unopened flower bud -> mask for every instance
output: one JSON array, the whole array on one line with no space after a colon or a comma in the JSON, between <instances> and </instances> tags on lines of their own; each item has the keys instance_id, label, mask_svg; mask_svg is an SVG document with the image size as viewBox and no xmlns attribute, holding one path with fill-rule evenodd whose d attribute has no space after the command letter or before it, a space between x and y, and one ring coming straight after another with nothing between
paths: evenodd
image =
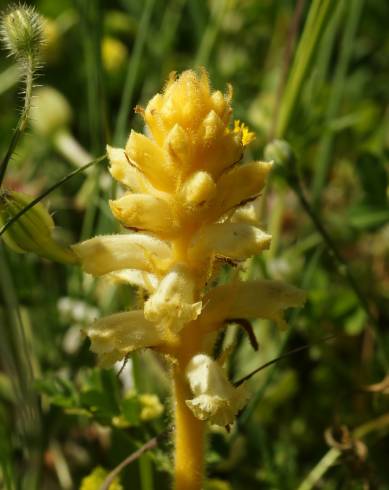
<instances>
[{"instance_id":1,"label":"unopened flower bud","mask_svg":"<svg viewBox=\"0 0 389 490\"><path fill-rule=\"evenodd\" d=\"M103 65L107 72L111 73L115 73L119 71L124 65L128 54L126 46L122 42L117 39L112 37L107 36L103 38L102 45L102 57Z\"/></svg>"},{"instance_id":2,"label":"unopened flower bud","mask_svg":"<svg viewBox=\"0 0 389 490\"><path fill-rule=\"evenodd\" d=\"M288 142L281 140L276 139L267 144L264 151L265 160L270 161L274 161L276 165L281 165L283 166L288 165L294 162L294 156L293 151Z\"/></svg>"},{"instance_id":3,"label":"unopened flower bud","mask_svg":"<svg viewBox=\"0 0 389 490\"><path fill-rule=\"evenodd\" d=\"M54 228L54 222L46 209L41 203L37 203L15 221L8 228L1 236L7 246L17 253L22 253L31 252L51 260L69 264L76 263L77 259L75 255L71 249L61 245L52 238L52 232ZM17 192L11 191L0 194L0 226L4 226L7 222L15 216L32 201L30 196Z\"/></svg>"},{"instance_id":4,"label":"unopened flower bud","mask_svg":"<svg viewBox=\"0 0 389 490\"><path fill-rule=\"evenodd\" d=\"M31 7L23 5L13 5L2 17L0 31L2 40L10 54L19 59L25 59L29 57L36 59L39 54L43 41L43 22L41 16Z\"/></svg>"},{"instance_id":5,"label":"unopened flower bud","mask_svg":"<svg viewBox=\"0 0 389 490\"><path fill-rule=\"evenodd\" d=\"M31 125L34 131L43 136L49 136L70 125L72 114L71 108L65 97L59 92L53 88L45 86L34 91L34 98L30 113L31 117Z\"/></svg>"}]
</instances>

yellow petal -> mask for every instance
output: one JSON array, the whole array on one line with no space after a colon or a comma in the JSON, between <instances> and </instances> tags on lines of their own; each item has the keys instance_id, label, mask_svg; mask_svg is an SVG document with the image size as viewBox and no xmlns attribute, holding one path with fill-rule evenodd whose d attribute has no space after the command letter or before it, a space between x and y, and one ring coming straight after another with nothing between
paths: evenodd
<instances>
[{"instance_id":1,"label":"yellow petal","mask_svg":"<svg viewBox=\"0 0 389 490\"><path fill-rule=\"evenodd\" d=\"M226 125L232 112L230 104L230 97L226 96L220 91L214 91L211 96L211 102L213 109L223 121Z\"/></svg>"},{"instance_id":2,"label":"yellow petal","mask_svg":"<svg viewBox=\"0 0 389 490\"><path fill-rule=\"evenodd\" d=\"M159 283L158 277L154 274L138 270L128 269L124 269L122 270L109 273L106 277L111 280L115 282L133 285L144 289L151 293L155 291Z\"/></svg>"},{"instance_id":3,"label":"yellow petal","mask_svg":"<svg viewBox=\"0 0 389 490\"><path fill-rule=\"evenodd\" d=\"M149 235L137 233L122 235L114 235L98 236L80 243L72 246L73 250L81 261L85 271L93 275L98 276L114 271L130 268L143 270L153 272L164 261L169 259L171 254L170 247L163 241Z\"/></svg>"},{"instance_id":4,"label":"yellow petal","mask_svg":"<svg viewBox=\"0 0 389 490\"><path fill-rule=\"evenodd\" d=\"M194 398L186 401L187 406L189 407L195 416L201 420L208 420L214 424L225 426L233 423L235 417L239 410L243 408L247 401L248 395L245 387L243 384L236 388L231 384L219 363L208 356L204 354L198 354L191 359L186 369L186 375Z\"/></svg>"},{"instance_id":5,"label":"yellow petal","mask_svg":"<svg viewBox=\"0 0 389 490\"><path fill-rule=\"evenodd\" d=\"M195 282L190 273L184 266L178 264L167 273L160 283L156 291L147 301L144 308L146 318L152 321L162 323L175 332L180 331L185 324L197 318L201 311L201 302L194 302L195 286Z\"/></svg>"},{"instance_id":6,"label":"yellow petal","mask_svg":"<svg viewBox=\"0 0 389 490\"><path fill-rule=\"evenodd\" d=\"M187 133L179 124L175 124L175 125L168 134L165 141L165 146L168 153L170 157L178 166L178 170L181 170L183 166L187 167L190 159L190 143L189 138Z\"/></svg>"},{"instance_id":7,"label":"yellow petal","mask_svg":"<svg viewBox=\"0 0 389 490\"><path fill-rule=\"evenodd\" d=\"M160 94L156 94L148 103L144 113L144 117L148 127L157 143L162 146L165 137L166 131L163 122L161 118L160 112L163 102L163 96Z\"/></svg>"},{"instance_id":8,"label":"yellow petal","mask_svg":"<svg viewBox=\"0 0 389 490\"><path fill-rule=\"evenodd\" d=\"M205 325L209 325L223 321L227 319L249 319L262 318L272 320L284 327L284 321L282 315L284 310L291 307L301 307L304 303L306 298L306 294L303 290L279 281L265 280L256 280L258 281L238 282L219 286L213 289L207 294L203 300L205 307L199 319Z\"/></svg>"},{"instance_id":9,"label":"yellow petal","mask_svg":"<svg viewBox=\"0 0 389 490\"><path fill-rule=\"evenodd\" d=\"M214 198L210 204L210 214L208 219L212 220L219 217L230 210L245 203L249 199L255 196L259 195L265 184L266 178L272 166L272 162L253 162L235 166L232 170L223 174L216 183L216 193Z\"/></svg>"},{"instance_id":10,"label":"yellow petal","mask_svg":"<svg viewBox=\"0 0 389 490\"><path fill-rule=\"evenodd\" d=\"M210 102L209 83L206 75L198 76L193 70L186 70L179 77L167 86L164 95L164 102L160 112L166 127L171 128L177 123L185 129L196 129L209 110L210 106Z\"/></svg>"},{"instance_id":11,"label":"yellow petal","mask_svg":"<svg viewBox=\"0 0 389 490\"><path fill-rule=\"evenodd\" d=\"M220 119L215 112L211 112L204 120L198 131L196 154L195 158L198 169L204 170L208 172L216 179L228 168L241 159L243 148L241 141L240 136L236 134L226 132L226 123Z\"/></svg>"},{"instance_id":12,"label":"yellow petal","mask_svg":"<svg viewBox=\"0 0 389 490\"><path fill-rule=\"evenodd\" d=\"M138 349L155 346L161 343L163 340L161 332L155 325L144 318L143 311L134 311L117 313L100 319L86 329L86 333L91 341L91 350L97 354L102 362L109 359L119 360L131 352Z\"/></svg>"},{"instance_id":13,"label":"yellow petal","mask_svg":"<svg viewBox=\"0 0 389 490\"><path fill-rule=\"evenodd\" d=\"M216 188L215 182L209 173L204 171L197 171L190 176L185 183L182 189L183 200L187 205L192 206L197 206L205 203L212 197L215 192Z\"/></svg>"},{"instance_id":14,"label":"yellow petal","mask_svg":"<svg viewBox=\"0 0 389 490\"><path fill-rule=\"evenodd\" d=\"M250 224L256 226L258 225L261 219L262 214L261 201L261 197L249 202L244 205L237 208L229 220L229 222L234 223L243 223Z\"/></svg>"},{"instance_id":15,"label":"yellow petal","mask_svg":"<svg viewBox=\"0 0 389 490\"><path fill-rule=\"evenodd\" d=\"M128 194L119 199L109 202L110 208L116 219L122 222L126 227L144 230L159 233L171 234L175 232L176 228L169 204L164 200L148 194Z\"/></svg>"},{"instance_id":16,"label":"yellow petal","mask_svg":"<svg viewBox=\"0 0 389 490\"><path fill-rule=\"evenodd\" d=\"M130 164L126 157L123 149L110 147L111 146L107 145L107 154L110 162L110 166L109 170L113 178L130 188L134 191L140 191L143 187L139 181L143 178L142 176L136 168Z\"/></svg>"},{"instance_id":17,"label":"yellow petal","mask_svg":"<svg viewBox=\"0 0 389 490\"><path fill-rule=\"evenodd\" d=\"M242 223L224 223L222 224L214 224L205 226L194 236L191 247L189 250L189 254L192 259L213 255L226 257L238 260L243 260L264 250L269 248L272 237L254 226Z\"/></svg>"},{"instance_id":18,"label":"yellow petal","mask_svg":"<svg viewBox=\"0 0 389 490\"><path fill-rule=\"evenodd\" d=\"M173 167L166 158L164 151L154 142L142 134L131 131L125 150L130 162L143 173L154 187L163 191L173 191L175 187L176 175Z\"/></svg>"}]
</instances>

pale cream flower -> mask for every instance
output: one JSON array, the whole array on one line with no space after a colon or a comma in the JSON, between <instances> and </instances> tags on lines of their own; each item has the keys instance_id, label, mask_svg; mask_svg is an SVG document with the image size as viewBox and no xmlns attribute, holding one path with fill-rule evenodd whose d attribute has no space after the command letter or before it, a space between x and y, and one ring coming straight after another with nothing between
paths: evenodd
<instances>
[{"instance_id":1,"label":"pale cream flower","mask_svg":"<svg viewBox=\"0 0 389 490\"><path fill-rule=\"evenodd\" d=\"M133 234L120 235L98 236L72 246L73 250L81 261L85 271L93 275L98 276L124 269L136 269L153 272L157 269L162 269L171 256L171 249L167 243L157 238L150 235L139 233L131 233Z\"/></svg>"},{"instance_id":2,"label":"pale cream flower","mask_svg":"<svg viewBox=\"0 0 389 490\"><path fill-rule=\"evenodd\" d=\"M85 331L91 341L91 350L97 354L99 359L99 364L103 366L108 366L121 359L134 350L141 349L147 347L153 347L163 342L164 338L163 333L155 324L145 319L142 309L133 311L117 313L100 319L87 328Z\"/></svg>"},{"instance_id":3,"label":"pale cream flower","mask_svg":"<svg viewBox=\"0 0 389 490\"><path fill-rule=\"evenodd\" d=\"M232 283L219 286L210 290L203 300L205 306L198 320L204 327L213 330L220 327L226 320L233 319L253 319L260 318L272 320L282 327L287 326L283 317L283 311L288 308L293 307L301 307L304 303L306 299L306 293L302 290L298 288L279 281L267 280L257 280L244 282L237 281Z\"/></svg>"},{"instance_id":4,"label":"pale cream flower","mask_svg":"<svg viewBox=\"0 0 389 490\"><path fill-rule=\"evenodd\" d=\"M249 398L244 383L236 388L231 384L219 363L207 355L203 354L196 354L188 364L186 370L186 375L194 398L186 401L187 406L189 407L195 416L201 420L207 420L216 425L225 426L232 424L236 415L244 406Z\"/></svg>"},{"instance_id":5,"label":"pale cream flower","mask_svg":"<svg viewBox=\"0 0 389 490\"><path fill-rule=\"evenodd\" d=\"M183 264L177 264L164 276L154 294L148 300L145 304L144 311L147 319L164 325L169 328L174 332L179 332L185 324L197 318L201 311L202 304L201 301L195 301L195 282L189 270Z\"/></svg>"}]
</instances>

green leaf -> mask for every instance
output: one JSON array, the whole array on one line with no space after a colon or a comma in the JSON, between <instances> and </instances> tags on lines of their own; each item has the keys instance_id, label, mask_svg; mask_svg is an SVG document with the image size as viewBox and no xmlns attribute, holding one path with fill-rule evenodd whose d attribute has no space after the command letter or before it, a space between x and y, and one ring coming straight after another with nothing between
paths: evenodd
<instances>
[{"instance_id":1,"label":"green leaf","mask_svg":"<svg viewBox=\"0 0 389 490\"><path fill-rule=\"evenodd\" d=\"M80 397L81 405L85 408L89 410L97 416L106 419L111 420L113 416L117 415L118 411L115 403L112 403L112 397L111 393L90 389L80 393Z\"/></svg>"},{"instance_id":2,"label":"green leaf","mask_svg":"<svg viewBox=\"0 0 389 490\"><path fill-rule=\"evenodd\" d=\"M78 396L74 386L67 380L57 377L49 377L40 379L35 381L35 386L38 391L48 396L50 403L54 405L66 408L73 408L79 406Z\"/></svg>"},{"instance_id":3,"label":"green leaf","mask_svg":"<svg viewBox=\"0 0 389 490\"><path fill-rule=\"evenodd\" d=\"M380 206L358 205L350 209L349 214L349 222L353 227L361 230L372 229L379 227L389 222L389 206Z\"/></svg>"}]
</instances>

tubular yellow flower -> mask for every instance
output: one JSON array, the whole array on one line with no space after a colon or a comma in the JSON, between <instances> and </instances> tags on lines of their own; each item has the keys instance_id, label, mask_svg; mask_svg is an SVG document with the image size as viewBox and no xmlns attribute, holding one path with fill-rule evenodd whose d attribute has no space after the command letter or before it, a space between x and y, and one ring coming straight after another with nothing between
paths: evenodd
<instances>
[{"instance_id":1,"label":"tubular yellow flower","mask_svg":"<svg viewBox=\"0 0 389 490\"><path fill-rule=\"evenodd\" d=\"M233 423L235 415L246 403L248 396L245 386L243 384L236 388L229 382L225 373L219 363L208 356L203 354L198 354L191 359L186 369L186 374L192 393L196 396L192 399L185 402L196 417L202 420L208 420L212 423L222 426L226 426Z\"/></svg>"},{"instance_id":2,"label":"tubular yellow flower","mask_svg":"<svg viewBox=\"0 0 389 490\"><path fill-rule=\"evenodd\" d=\"M226 260L241 261L270 247L271 236L258 227L258 199L272 166L271 162L242 162L244 149L255 137L246 126L237 121L230 127L232 88L225 95L218 91L212 92L206 70L198 74L188 69L179 76L171 75L162 93L155 95L146 106L137 110L144 118L149 136L132 131L124 149L107 147L111 175L123 185L127 192L123 197L109 202L113 215L130 231L121 235L95 237L72 247L87 273L118 281L131 283L146 290L149 296L143 310L119 313L100 319L85 331L91 339L92 350L98 354L100 362L106 365L124 357L133 350L148 347L166 355L171 360L175 402L176 490L200 490L203 486L203 457L205 424L207 420L224 426L233 422L234 417L247 401L245 386L236 388L230 383L220 365L211 358L213 332L232 320L246 321L253 318L267 318L283 326L282 312L286 308L303 305L305 294L298 289L273 281L236 282L204 291L210 279L218 272L217 262Z\"/></svg>"}]
</instances>

